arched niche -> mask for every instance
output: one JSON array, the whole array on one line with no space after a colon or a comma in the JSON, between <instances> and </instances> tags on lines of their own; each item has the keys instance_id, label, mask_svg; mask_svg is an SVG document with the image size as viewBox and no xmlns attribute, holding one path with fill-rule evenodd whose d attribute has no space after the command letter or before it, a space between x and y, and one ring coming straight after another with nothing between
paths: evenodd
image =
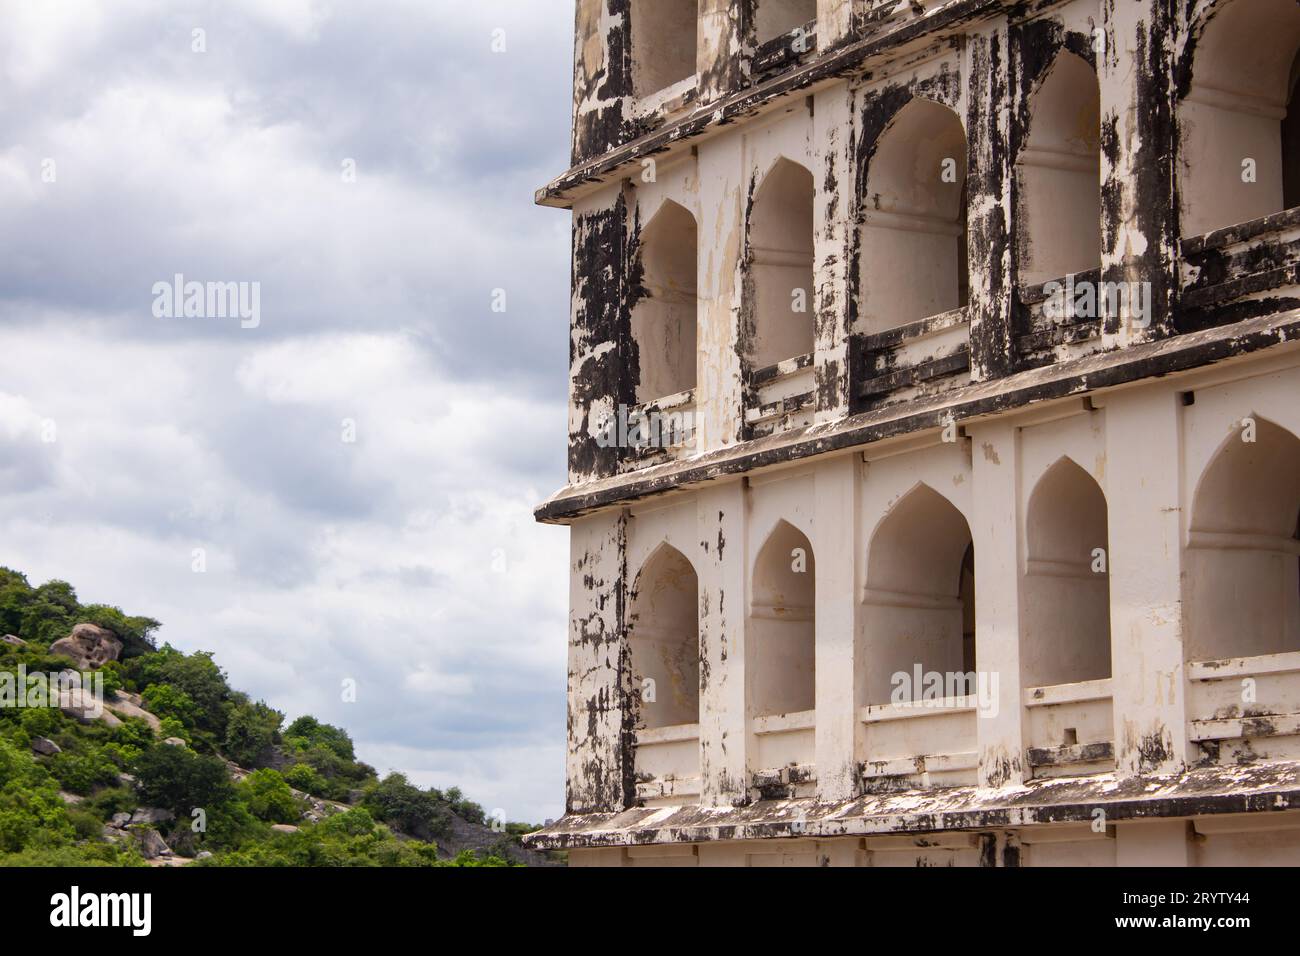
<instances>
[{"instance_id":1,"label":"arched niche","mask_svg":"<svg viewBox=\"0 0 1300 956\"><path fill-rule=\"evenodd\" d=\"M638 574L630 597L627 618L632 690L639 695L641 727L652 728L699 723L699 671L698 579L692 564L679 550L663 543L647 560Z\"/></svg>"},{"instance_id":2,"label":"arched niche","mask_svg":"<svg viewBox=\"0 0 1300 956\"><path fill-rule=\"evenodd\" d=\"M1017 159L1019 281L1031 285L1096 268L1100 260L1100 95L1097 77L1092 67L1074 53L1061 52L1029 102L1030 122L1028 138Z\"/></svg>"},{"instance_id":3,"label":"arched niche","mask_svg":"<svg viewBox=\"0 0 1300 956\"><path fill-rule=\"evenodd\" d=\"M636 97L641 98L654 94L694 75L697 71L697 36L699 13L697 0L632 0L630 32L631 36L633 89Z\"/></svg>"},{"instance_id":4,"label":"arched niche","mask_svg":"<svg viewBox=\"0 0 1300 956\"><path fill-rule=\"evenodd\" d=\"M761 45L804 26L817 18L817 0L758 0L755 21L756 42Z\"/></svg>"},{"instance_id":5,"label":"arched niche","mask_svg":"<svg viewBox=\"0 0 1300 956\"><path fill-rule=\"evenodd\" d=\"M1055 685L1111 677L1108 511L1104 493L1093 477L1072 460L1063 457L1043 475L1030 496L1026 514L1026 562L1022 590L1022 679L1027 686Z\"/></svg>"},{"instance_id":6,"label":"arched niche","mask_svg":"<svg viewBox=\"0 0 1300 956\"><path fill-rule=\"evenodd\" d=\"M1184 576L1185 648L1189 661L1300 651L1300 485L1300 440L1291 432L1263 418L1252 417L1223 443L1200 479L1193 499Z\"/></svg>"},{"instance_id":7,"label":"arched niche","mask_svg":"<svg viewBox=\"0 0 1300 956\"><path fill-rule=\"evenodd\" d=\"M964 128L956 112L931 100L913 99L900 110L880 138L868 168L860 234L861 311L865 332L877 333L966 305L968 294L965 188L968 150Z\"/></svg>"},{"instance_id":8,"label":"arched niche","mask_svg":"<svg viewBox=\"0 0 1300 956\"><path fill-rule=\"evenodd\" d=\"M696 375L697 271L697 229L695 217L680 204L670 200L665 202L641 231L637 253L640 269L640 288L631 313L631 330L638 351L639 375L636 396L638 402L652 401L694 388Z\"/></svg>"},{"instance_id":9,"label":"arched niche","mask_svg":"<svg viewBox=\"0 0 1300 956\"><path fill-rule=\"evenodd\" d=\"M969 525L959 509L927 485L919 484L894 505L875 530L869 546L864 611L863 659L867 704L890 703L896 674L914 675L918 664L922 673L969 674L975 670L975 558ZM914 700L922 689L910 680Z\"/></svg>"},{"instance_id":10,"label":"arched niche","mask_svg":"<svg viewBox=\"0 0 1300 956\"><path fill-rule=\"evenodd\" d=\"M1189 237L1262 217L1300 204L1300 125L1295 112L1296 63L1300 45L1300 9L1293 0L1230 0L1209 13L1195 38L1190 82L1179 108L1179 126L1182 133L1180 187L1182 233Z\"/></svg>"},{"instance_id":11,"label":"arched niche","mask_svg":"<svg viewBox=\"0 0 1300 956\"><path fill-rule=\"evenodd\" d=\"M750 711L754 717L814 710L815 703L815 560L811 544L804 533L783 519L772 530L755 560L751 588L751 626L747 638L748 646Z\"/></svg>"},{"instance_id":12,"label":"arched niche","mask_svg":"<svg viewBox=\"0 0 1300 956\"><path fill-rule=\"evenodd\" d=\"M772 167L757 190L750 215L749 260L753 297L753 336L749 351L752 368L763 368L783 360L813 352L815 334L813 209L815 188L812 173L799 163L783 158Z\"/></svg>"}]
</instances>

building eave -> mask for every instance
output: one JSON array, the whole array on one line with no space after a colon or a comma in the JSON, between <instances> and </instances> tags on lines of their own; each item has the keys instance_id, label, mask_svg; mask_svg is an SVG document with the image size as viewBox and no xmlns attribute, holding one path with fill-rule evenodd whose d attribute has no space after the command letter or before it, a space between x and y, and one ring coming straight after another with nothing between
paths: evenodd
<instances>
[{"instance_id":1,"label":"building eave","mask_svg":"<svg viewBox=\"0 0 1300 956\"><path fill-rule=\"evenodd\" d=\"M899 791L832 803L805 799L760 801L741 808L688 806L628 809L619 813L569 815L546 828L523 837L531 848L554 850L768 839L819 839L984 830L1072 823L1096 823L1100 808L1106 825L1132 820L1186 818L1225 814L1300 811L1300 767L1292 763L1200 768L1165 777L1140 776L1120 778L1113 774L1034 780L1022 786L995 789L971 787Z\"/></svg>"},{"instance_id":2,"label":"building eave","mask_svg":"<svg viewBox=\"0 0 1300 956\"><path fill-rule=\"evenodd\" d=\"M918 432L976 420L1041 403L1092 394L1198 368L1269 349L1292 347L1300 340L1300 309L1276 314L1099 353L950 390L935 395L719 449L709 453L595 481L566 486L535 509L535 518L542 523L565 524L587 513L727 477Z\"/></svg>"},{"instance_id":3,"label":"building eave","mask_svg":"<svg viewBox=\"0 0 1300 956\"><path fill-rule=\"evenodd\" d=\"M575 200L619 179L623 172L650 156L661 156L687 148L687 144L718 132L741 118L763 111L792 96L807 95L818 88L863 71L869 61L920 40L938 40L972 20L1013 5L1000 0L952 0L913 19L907 20L869 37L832 48L810 62L699 107L686 115L670 120L649 133L573 167L536 191L535 200L538 205L570 209Z\"/></svg>"}]
</instances>

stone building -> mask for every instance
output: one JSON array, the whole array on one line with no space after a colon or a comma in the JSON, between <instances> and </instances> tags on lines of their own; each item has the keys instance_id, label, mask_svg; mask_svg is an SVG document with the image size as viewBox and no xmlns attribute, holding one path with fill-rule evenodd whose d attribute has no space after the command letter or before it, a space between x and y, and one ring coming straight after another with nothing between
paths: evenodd
<instances>
[{"instance_id":1,"label":"stone building","mask_svg":"<svg viewBox=\"0 0 1300 956\"><path fill-rule=\"evenodd\" d=\"M1300 72L1300 7L1292 0L1045 0L577 0L572 168L538 192L538 203L573 211L568 485L537 508L537 519L570 528L567 814L531 839L583 865L1183 865L1300 863L1300 115L1292 95Z\"/></svg>"}]
</instances>

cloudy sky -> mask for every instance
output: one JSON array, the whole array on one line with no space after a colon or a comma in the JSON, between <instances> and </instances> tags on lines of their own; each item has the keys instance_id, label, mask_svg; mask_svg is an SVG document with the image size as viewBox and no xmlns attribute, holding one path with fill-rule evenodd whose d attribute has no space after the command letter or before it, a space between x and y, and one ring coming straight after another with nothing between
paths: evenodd
<instances>
[{"instance_id":1,"label":"cloudy sky","mask_svg":"<svg viewBox=\"0 0 1300 956\"><path fill-rule=\"evenodd\" d=\"M562 812L567 534L532 522L530 508L564 482L568 214L532 206L532 191L567 165L573 0L0 0L0 376L0 561L33 580L69 579L82 598L163 620L160 638L186 650L213 650L236 686L294 716L308 712L349 729L364 760L434 787L457 785L487 808L535 822ZM188 281L258 283L258 318L167 315L153 289L180 274ZM346 679L358 684L356 703L341 701Z\"/></svg>"}]
</instances>

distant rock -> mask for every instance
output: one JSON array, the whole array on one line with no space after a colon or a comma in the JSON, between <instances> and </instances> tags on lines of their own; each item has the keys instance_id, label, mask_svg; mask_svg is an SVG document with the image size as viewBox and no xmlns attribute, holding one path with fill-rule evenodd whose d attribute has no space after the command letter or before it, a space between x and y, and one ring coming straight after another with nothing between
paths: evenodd
<instances>
[{"instance_id":1,"label":"distant rock","mask_svg":"<svg viewBox=\"0 0 1300 956\"><path fill-rule=\"evenodd\" d=\"M131 822L132 814L125 812L119 812L112 815L110 822L111 826L118 828L123 828Z\"/></svg>"},{"instance_id":2,"label":"distant rock","mask_svg":"<svg viewBox=\"0 0 1300 956\"><path fill-rule=\"evenodd\" d=\"M187 746L186 742L181 738L177 737L167 737L161 742L164 744L170 746L177 746L183 748Z\"/></svg>"},{"instance_id":3,"label":"distant rock","mask_svg":"<svg viewBox=\"0 0 1300 956\"><path fill-rule=\"evenodd\" d=\"M119 691L105 699L105 707L121 718L136 718L143 719L155 733L159 731L161 725L158 717L143 708L140 696L121 691Z\"/></svg>"},{"instance_id":4,"label":"distant rock","mask_svg":"<svg viewBox=\"0 0 1300 956\"><path fill-rule=\"evenodd\" d=\"M57 744L47 738L41 737L33 737L31 743L31 748L34 752L48 756L52 756L63 751Z\"/></svg>"},{"instance_id":5,"label":"distant rock","mask_svg":"<svg viewBox=\"0 0 1300 956\"><path fill-rule=\"evenodd\" d=\"M130 818L130 824L154 824L174 820L175 816L172 811L160 808L137 808Z\"/></svg>"},{"instance_id":6,"label":"distant rock","mask_svg":"<svg viewBox=\"0 0 1300 956\"><path fill-rule=\"evenodd\" d=\"M196 860L202 860L211 858L213 854L212 855L211 851L204 850L197 853L195 857Z\"/></svg>"},{"instance_id":7,"label":"distant rock","mask_svg":"<svg viewBox=\"0 0 1300 956\"><path fill-rule=\"evenodd\" d=\"M15 635L7 634L0 637L0 643L10 644L16 646L26 646L27 642Z\"/></svg>"},{"instance_id":8,"label":"distant rock","mask_svg":"<svg viewBox=\"0 0 1300 956\"><path fill-rule=\"evenodd\" d=\"M62 712L84 724L91 724L97 720L110 728L122 726L122 720L115 715L104 706L102 701L97 700L88 688L81 687L61 688L58 693L58 706Z\"/></svg>"},{"instance_id":9,"label":"distant rock","mask_svg":"<svg viewBox=\"0 0 1300 956\"><path fill-rule=\"evenodd\" d=\"M124 645L111 631L89 623L80 623L75 625L69 635L53 642L48 649L51 654L65 656L74 661L80 670L94 670L109 661L118 660Z\"/></svg>"},{"instance_id":10,"label":"distant rock","mask_svg":"<svg viewBox=\"0 0 1300 956\"><path fill-rule=\"evenodd\" d=\"M274 832L289 833L293 833L298 832L299 827L287 824L273 824L271 828Z\"/></svg>"},{"instance_id":11,"label":"distant rock","mask_svg":"<svg viewBox=\"0 0 1300 956\"><path fill-rule=\"evenodd\" d=\"M133 827L130 832L138 844L145 859L151 860L172 852L161 836L156 830L146 827Z\"/></svg>"},{"instance_id":12,"label":"distant rock","mask_svg":"<svg viewBox=\"0 0 1300 956\"><path fill-rule=\"evenodd\" d=\"M68 805L75 805L84 801L85 797L65 791L59 791L60 798Z\"/></svg>"}]
</instances>

